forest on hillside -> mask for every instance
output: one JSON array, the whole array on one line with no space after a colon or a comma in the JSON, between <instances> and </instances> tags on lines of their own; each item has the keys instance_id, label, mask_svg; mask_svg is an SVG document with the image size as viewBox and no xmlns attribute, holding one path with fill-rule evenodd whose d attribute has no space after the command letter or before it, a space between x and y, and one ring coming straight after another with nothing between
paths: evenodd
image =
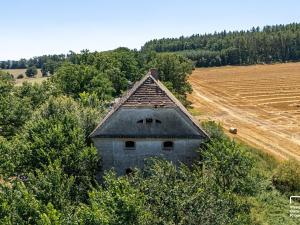
<instances>
[{"instance_id":1,"label":"forest on hillside","mask_svg":"<svg viewBox=\"0 0 300 225\"><path fill-rule=\"evenodd\" d=\"M178 38L168 38L156 39L149 41L142 47L142 51L169 52L174 52L182 55L194 61L196 67L202 67L218 66L231 65L246 65L262 63L268 63L292 61L296 61L300 60L300 23L291 23L293 24L281 25L265 26L262 28L258 27L243 31L226 31L216 32L212 34L198 34L187 37L182 36Z\"/></svg>"}]
</instances>

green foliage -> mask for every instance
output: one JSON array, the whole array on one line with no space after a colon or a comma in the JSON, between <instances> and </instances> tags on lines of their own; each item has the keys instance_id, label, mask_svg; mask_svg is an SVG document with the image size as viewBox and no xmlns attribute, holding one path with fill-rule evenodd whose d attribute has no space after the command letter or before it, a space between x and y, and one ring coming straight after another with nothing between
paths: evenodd
<instances>
[{"instance_id":1,"label":"green foliage","mask_svg":"<svg viewBox=\"0 0 300 225\"><path fill-rule=\"evenodd\" d=\"M13 174L13 173L15 170L16 164L14 163L18 160L16 155L11 154L12 150L12 146L10 142L4 138L0 136L0 175L2 175L7 176ZM1 176L0 177L1 180Z\"/></svg>"},{"instance_id":2,"label":"green foliage","mask_svg":"<svg viewBox=\"0 0 300 225\"><path fill-rule=\"evenodd\" d=\"M22 100L17 96L15 95L14 84L12 77L8 74L0 72L0 103L1 101L0 108L0 135L8 138L12 137L16 132L24 123L31 115L31 107L29 99L25 98Z\"/></svg>"},{"instance_id":3,"label":"green foliage","mask_svg":"<svg viewBox=\"0 0 300 225\"><path fill-rule=\"evenodd\" d=\"M108 224L112 225L123 224L133 225L138 224L153 224L149 221L151 213L147 211L147 209L144 204L145 204L145 196L137 189L132 186L129 181L126 177L122 177L118 178L112 173L107 173L104 178L104 186L98 188L94 190L89 193L89 206L81 206L79 213L81 224Z\"/></svg>"},{"instance_id":4,"label":"green foliage","mask_svg":"<svg viewBox=\"0 0 300 225\"><path fill-rule=\"evenodd\" d=\"M84 109L72 99L65 97L60 97L56 98L51 98L36 111L32 120L29 120L25 125L21 133L15 138L24 142L24 146L21 146L21 152L25 152L27 156L24 160L24 164L26 162L28 168L39 168L52 162L59 158L62 160L62 164L65 171L71 174L82 173L88 173L90 167L94 167L96 154L95 149L91 147L86 146L86 139L89 134L96 123L97 112L92 109Z\"/></svg>"},{"instance_id":5,"label":"green foliage","mask_svg":"<svg viewBox=\"0 0 300 225\"><path fill-rule=\"evenodd\" d=\"M205 169L209 170L218 184L224 190L231 190L238 193L245 194L250 193L254 190L253 186L255 182L251 182L253 175L251 171L253 167L253 161L249 155L243 147L235 142L229 139L224 138L219 140L213 139L207 144L203 147L201 152Z\"/></svg>"},{"instance_id":6,"label":"green foliage","mask_svg":"<svg viewBox=\"0 0 300 225\"><path fill-rule=\"evenodd\" d=\"M19 74L17 77L17 79L23 79L24 77L24 75L23 74Z\"/></svg>"},{"instance_id":7,"label":"green foliage","mask_svg":"<svg viewBox=\"0 0 300 225\"><path fill-rule=\"evenodd\" d=\"M289 161L282 162L275 171L273 177L273 183L278 190L288 195L288 196L299 193L300 189L300 165L299 161L293 160L287 160Z\"/></svg>"},{"instance_id":8,"label":"green foliage","mask_svg":"<svg viewBox=\"0 0 300 225\"><path fill-rule=\"evenodd\" d=\"M32 173L28 174L28 181L27 186L31 188L33 193L36 198L40 200L43 204L47 205L48 202L51 202L57 209L61 210L70 205L72 199L71 192L72 194L72 189L76 185L74 176L69 176L63 172L62 166L59 160L57 160L47 166L46 166L41 169L37 169Z\"/></svg>"},{"instance_id":9,"label":"green foliage","mask_svg":"<svg viewBox=\"0 0 300 225\"><path fill-rule=\"evenodd\" d=\"M255 198L252 202L253 206L251 214L253 224L261 224L265 225L272 224L278 224L299 225L299 219L294 217L294 218L290 216L289 199L288 197L275 190L272 190L272 184L267 184L267 188L263 189Z\"/></svg>"},{"instance_id":10,"label":"green foliage","mask_svg":"<svg viewBox=\"0 0 300 225\"><path fill-rule=\"evenodd\" d=\"M90 53L85 51L83 54L78 55L76 60L77 64L81 64L92 65L94 66L111 81L116 95L120 94L128 88L128 84L136 81L141 78L142 73L141 70L142 66L139 61L138 56L138 52L130 50L126 48L119 48L112 51Z\"/></svg>"},{"instance_id":11,"label":"green foliage","mask_svg":"<svg viewBox=\"0 0 300 225\"><path fill-rule=\"evenodd\" d=\"M209 171L213 178L224 191L233 191L240 194L253 194L256 190L256 186L258 177L258 173L254 169L254 158L250 157L249 150L246 145L238 144L233 140L231 140L225 135L221 126L212 121L208 121L201 124L203 128L204 128L211 138L209 142L201 146L201 158L205 169Z\"/></svg>"},{"instance_id":12,"label":"green foliage","mask_svg":"<svg viewBox=\"0 0 300 225\"><path fill-rule=\"evenodd\" d=\"M192 63L184 57L173 54L158 54L151 58L147 65L149 68L153 67L157 69L159 74L159 78L172 93L185 105L189 105L189 103L186 99L186 94L192 92L192 89L190 85L187 81L188 75L192 73Z\"/></svg>"},{"instance_id":13,"label":"green foliage","mask_svg":"<svg viewBox=\"0 0 300 225\"><path fill-rule=\"evenodd\" d=\"M6 225L21 224L63 224L59 222L61 214L56 210L51 203L46 204L48 205L43 205L25 185L24 183L16 180L9 185L5 184L0 184L0 224Z\"/></svg>"},{"instance_id":14,"label":"green foliage","mask_svg":"<svg viewBox=\"0 0 300 225\"><path fill-rule=\"evenodd\" d=\"M136 170L134 174L128 177L121 177L117 178L113 173L107 173L104 178L104 185L95 189L89 193L89 205L82 205L77 212L77 216L81 224L180 224L184 225L201 224L249 224L249 208L247 203L239 200L237 197L229 193L224 194L216 184L210 177L203 173L201 167L196 166L191 170L184 166L177 168L172 164L163 160L151 159L148 163L146 168L142 171Z\"/></svg>"},{"instance_id":15,"label":"green foliage","mask_svg":"<svg viewBox=\"0 0 300 225\"><path fill-rule=\"evenodd\" d=\"M46 60L48 61L44 63L41 67L41 72L43 76L53 75L55 72L60 66L62 62L57 62L50 59L48 60Z\"/></svg>"},{"instance_id":16,"label":"green foliage","mask_svg":"<svg viewBox=\"0 0 300 225\"><path fill-rule=\"evenodd\" d=\"M99 159L95 148L90 146L87 141L87 137L95 126L98 115L96 110L88 108L83 108L72 99L65 97L60 97L56 98L51 98L34 113L31 120L27 121L22 130L13 140L13 147L10 153L20 160L14 163L15 167L15 173L19 174L38 173L37 169L42 171L51 169L47 168L58 160L64 173L69 176L74 176L76 185L72 185L72 192L73 200L85 199L88 190L90 185L94 180L95 172L98 167L98 163Z\"/></svg>"},{"instance_id":17,"label":"green foliage","mask_svg":"<svg viewBox=\"0 0 300 225\"><path fill-rule=\"evenodd\" d=\"M225 134L223 130L223 129L220 124L218 124L214 121L203 121L201 125L204 130L206 131L210 138L218 140L225 138Z\"/></svg>"},{"instance_id":18,"label":"green foliage","mask_svg":"<svg viewBox=\"0 0 300 225\"><path fill-rule=\"evenodd\" d=\"M246 207L247 204L236 201L236 197L229 193L223 193L219 186L211 179L209 173L204 172L200 164L190 169L183 165L179 168L168 162L160 160L149 161L144 171L137 175L137 178L133 178L134 185L144 193L149 209L154 215L152 224L235 224L240 217L248 217L242 214L248 211L240 208Z\"/></svg>"},{"instance_id":19,"label":"green foliage","mask_svg":"<svg viewBox=\"0 0 300 225\"><path fill-rule=\"evenodd\" d=\"M56 75L52 77L52 81L66 94L76 98L78 98L80 93L86 92L89 93L93 93L93 92L97 95L99 99L103 101L110 100L114 91L112 87L112 83L109 80L106 75L100 72L95 67L91 66L80 65L76 65L68 63L65 63L60 67L56 73Z\"/></svg>"},{"instance_id":20,"label":"green foliage","mask_svg":"<svg viewBox=\"0 0 300 225\"><path fill-rule=\"evenodd\" d=\"M34 66L30 67L26 70L26 72L25 73L27 77L35 77L33 76L37 75L38 72L36 67Z\"/></svg>"},{"instance_id":21,"label":"green foliage","mask_svg":"<svg viewBox=\"0 0 300 225\"><path fill-rule=\"evenodd\" d=\"M171 52L176 52L194 61L197 67L206 67L213 66L250 64L294 61L300 59L300 23L293 23L285 25L264 26L262 29L258 27L245 31L224 31L217 33L200 35L198 34L187 37L155 39L147 42L142 48L142 51Z\"/></svg>"},{"instance_id":22,"label":"green foliage","mask_svg":"<svg viewBox=\"0 0 300 225\"><path fill-rule=\"evenodd\" d=\"M9 74L2 71L0 71L0 97L2 97L6 96L12 91L14 84L14 79Z\"/></svg>"},{"instance_id":23,"label":"green foliage","mask_svg":"<svg viewBox=\"0 0 300 225\"><path fill-rule=\"evenodd\" d=\"M23 86L15 87L15 92L16 96L20 98L21 100L26 99L30 100L30 105L31 103L32 107L36 107L40 105L50 98L50 96L55 97L60 96L61 92L52 82L48 81L44 81L40 84L36 84L38 83L33 84L28 82L25 82L21 85Z\"/></svg>"},{"instance_id":24,"label":"green foliage","mask_svg":"<svg viewBox=\"0 0 300 225\"><path fill-rule=\"evenodd\" d=\"M94 128L101 113L105 111L108 103L113 97L123 93L132 83L139 79L149 68L156 67L159 71L161 81L186 105L186 96L191 90L186 80L192 69L191 61L174 54L158 54L154 52L137 52L122 47L113 51L103 52L91 52L85 50L78 54L72 52L67 56L54 55L23 61L20 66L44 65L46 73L51 73L45 66L55 64L54 74L50 81L32 85L28 83L16 88L11 76L0 71L0 197L0 224L167 224L231 224L235 225L246 224L278 224L282 223L293 224L290 218L279 211L288 204L285 194L299 190L298 163L288 163L281 166L273 173L276 164L273 159L227 138L220 125L213 122L208 122L201 124L212 139L201 147L201 161L197 162L189 168L183 165L175 167L172 163L157 159L150 159L142 170L136 170L129 176L118 177L111 172L105 174L103 183L97 184L94 179L99 160L96 150L91 144L88 136ZM226 54L241 62L236 48L226 49ZM275 188L271 182L271 173L273 178ZM278 192L275 187L283 193Z\"/></svg>"}]
</instances>

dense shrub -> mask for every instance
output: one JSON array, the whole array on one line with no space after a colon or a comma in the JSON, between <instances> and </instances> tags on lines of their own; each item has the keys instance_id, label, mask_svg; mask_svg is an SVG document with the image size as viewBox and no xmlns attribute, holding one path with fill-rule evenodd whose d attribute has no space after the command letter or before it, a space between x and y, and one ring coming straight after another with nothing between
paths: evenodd
<instances>
[{"instance_id":1,"label":"dense shrub","mask_svg":"<svg viewBox=\"0 0 300 225\"><path fill-rule=\"evenodd\" d=\"M285 193L299 193L300 189L300 165L299 161L293 160L289 160L280 164L273 174L273 183L277 189Z\"/></svg>"},{"instance_id":2,"label":"dense shrub","mask_svg":"<svg viewBox=\"0 0 300 225\"><path fill-rule=\"evenodd\" d=\"M203 121L201 125L202 127L207 133L211 139L215 139L219 140L225 138L225 134L223 130L223 129L220 124L218 124L214 121Z\"/></svg>"},{"instance_id":3,"label":"dense shrub","mask_svg":"<svg viewBox=\"0 0 300 225\"><path fill-rule=\"evenodd\" d=\"M27 68L26 72L25 73L27 77L35 77L33 76L37 75L38 72L36 67L34 66Z\"/></svg>"},{"instance_id":4,"label":"dense shrub","mask_svg":"<svg viewBox=\"0 0 300 225\"><path fill-rule=\"evenodd\" d=\"M17 79L23 79L24 77L24 75L23 74L19 74L17 77Z\"/></svg>"}]
</instances>

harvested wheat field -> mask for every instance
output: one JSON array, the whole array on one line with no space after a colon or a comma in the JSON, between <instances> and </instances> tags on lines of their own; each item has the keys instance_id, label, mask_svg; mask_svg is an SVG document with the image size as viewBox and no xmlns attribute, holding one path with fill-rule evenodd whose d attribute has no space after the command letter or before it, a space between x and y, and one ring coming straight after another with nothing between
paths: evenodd
<instances>
[{"instance_id":1,"label":"harvested wheat field","mask_svg":"<svg viewBox=\"0 0 300 225\"><path fill-rule=\"evenodd\" d=\"M276 156L281 159L294 158L300 160L300 63L287 63L285 64L245 66L230 66L214 68L203 68L195 70L189 79L194 91L189 98L196 110L202 114L195 116L199 119L211 119L220 122L226 131L231 127L235 127L239 130L236 135L231 135L253 146L264 150Z\"/></svg>"},{"instance_id":2,"label":"harvested wheat field","mask_svg":"<svg viewBox=\"0 0 300 225\"><path fill-rule=\"evenodd\" d=\"M40 83L45 80L47 79L47 77L43 77L40 69L38 69L38 74L34 77L30 78L25 75L26 69L3 69L2 71L8 72L9 73L14 76L16 83L17 86L21 86L25 81L33 84L34 83ZM19 75L22 74L23 76L23 78L19 79L17 79L18 75Z\"/></svg>"}]
</instances>

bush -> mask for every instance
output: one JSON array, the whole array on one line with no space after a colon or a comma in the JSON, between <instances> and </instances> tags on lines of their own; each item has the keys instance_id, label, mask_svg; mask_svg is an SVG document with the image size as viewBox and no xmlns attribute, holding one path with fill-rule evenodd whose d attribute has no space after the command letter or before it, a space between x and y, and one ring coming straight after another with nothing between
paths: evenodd
<instances>
[{"instance_id":1,"label":"bush","mask_svg":"<svg viewBox=\"0 0 300 225\"><path fill-rule=\"evenodd\" d=\"M17 77L17 79L23 79L24 77L24 75L23 74L19 74Z\"/></svg>"},{"instance_id":2,"label":"bush","mask_svg":"<svg viewBox=\"0 0 300 225\"><path fill-rule=\"evenodd\" d=\"M201 125L203 128L212 139L221 139L225 137L225 135L223 129L220 124L218 124L214 121L203 121Z\"/></svg>"},{"instance_id":3,"label":"bush","mask_svg":"<svg viewBox=\"0 0 300 225\"><path fill-rule=\"evenodd\" d=\"M247 150L243 145L238 144L233 140L226 137L218 139L212 139L207 143L201 147L201 157L202 157L205 170L208 170L219 186L225 191L229 190L242 195L253 194L255 191L254 185L255 183L255 175L253 172L254 161L249 154Z\"/></svg>"},{"instance_id":4,"label":"bush","mask_svg":"<svg viewBox=\"0 0 300 225\"><path fill-rule=\"evenodd\" d=\"M300 190L300 162L299 162L295 160L289 160L279 165L279 167L274 171L272 182L273 180L273 185L280 191L289 194L293 192L299 192Z\"/></svg>"},{"instance_id":5,"label":"bush","mask_svg":"<svg viewBox=\"0 0 300 225\"><path fill-rule=\"evenodd\" d=\"M38 72L36 67L35 66L31 66L33 67L29 67L26 71L26 73L25 71L26 76L30 77L34 77Z\"/></svg>"}]
</instances>

